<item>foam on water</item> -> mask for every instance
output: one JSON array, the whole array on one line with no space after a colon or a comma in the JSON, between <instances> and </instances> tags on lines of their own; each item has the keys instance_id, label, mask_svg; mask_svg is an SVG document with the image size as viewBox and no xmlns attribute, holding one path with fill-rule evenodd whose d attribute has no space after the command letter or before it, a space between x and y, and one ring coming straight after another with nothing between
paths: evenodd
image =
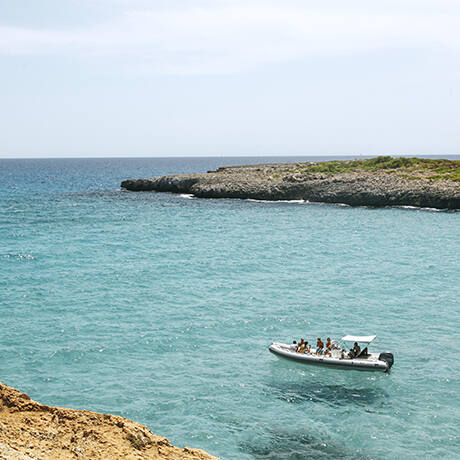
<instances>
[{"instance_id":1,"label":"foam on water","mask_svg":"<svg viewBox=\"0 0 460 460\"><path fill-rule=\"evenodd\" d=\"M189 200L174 194L122 192L118 185L123 178L204 171L244 160L234 159L81 160L57 162L0 162L0 275L0 380L23 390L42 403L116 413L144 423L176 444L202 448L225 459L370 458L453 458L459 443L460 404L459 361L455 359L460 325L459 236L459 213L419 212L393 208L375 209L320 205L294 206L273 202L257 205L240 200ZM319 336L341 337L346 333L379 335L375 348L395 351L395 364L390 375L312 368L277 359L266 350L271 341L314 340Z\"/></svg>"},{"instance_id":2,"label":"foam on water","mask_svg":"<svg viewBox=\"0 0 460 460\"><path fill-rule=\"evenodd\" d=\"M270 200L252 199L246 199L242 201L265 203L288 203L305 204L310 202L307 200Z\"/></svg>"}]
</instances>

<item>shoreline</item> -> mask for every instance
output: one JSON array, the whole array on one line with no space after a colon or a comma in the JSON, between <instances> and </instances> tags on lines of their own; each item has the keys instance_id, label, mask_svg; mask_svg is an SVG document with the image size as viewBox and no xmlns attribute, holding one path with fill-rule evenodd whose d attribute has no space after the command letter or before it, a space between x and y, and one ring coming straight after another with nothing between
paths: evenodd
<instances>
[{"instance_id":1,"label":"shoreline","mask_svg":"<svg viewBox=\"0 0 460 460\"><path fill-rule=\"evenodd\" d=\"M333 206L349 208L359 208L376 209L376 207L364 205L352 206L348 204L339 202L335 203L321 202L313 202L306 200L266 200L247 198L240 199L238 198L231 198L229 199L244 201L254 203L277 204L277 203L320 206ZM399 209L430 212L449 212L453 213L460 212L460 209L447 209L427 207L422 207L407 205L393 205L391 206L382 206L383 209ZM202 199L192 194L179 194L179 197L186 199ZM168 193L177 194L172 192L163 192ZM226 198L218 198L222 200Z\"/></svg>"},{"instance_id":2,"label":"shoreline","mask_svg":"<svg viewBox=\"0 0 460 460\"><path fill-rule=\"evenodd\" d=\"M321 162L264 164L221 167L214 171L198 174L180 174L141 179L124 180L121 184L122 188L132 191L147 191L168 192L194 196L198 198L233 198L266 201L307 201L313 203L342 204L350 206L391 207L411 206L418 208L426 208L452 210L460 210L460 161L446 160L428 160L385 157L379 157L375 159Z\"/></svg>"}]
</instances>

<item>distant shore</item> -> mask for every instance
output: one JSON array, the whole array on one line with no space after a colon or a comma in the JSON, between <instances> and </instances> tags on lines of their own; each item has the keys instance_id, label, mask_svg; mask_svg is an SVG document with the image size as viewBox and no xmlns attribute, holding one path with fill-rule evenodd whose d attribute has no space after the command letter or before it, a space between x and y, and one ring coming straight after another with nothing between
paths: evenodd
<instances>
[{"instance_id":1,"label":"distant shore","mask_svg":"<svg viewBox=\"0 0 460 460\"><path fill-rule=\"evenodd\" d=\"M378 157L364 160L266 164L241 166L223 167L201 174L171 175L151 178L126 180L121 183L121 187L132 191L151 191L190 194L200 198L229 198L271 200L304 200L312 202L341 203L353 206L383 207L388 206L409 206L453 210L460 210L460 161L456 160L407 158Z\"/></svg>"},{"instance_id":2,"label":"distant shore","mask_svg":"<svg viewBox=\"0 0 460 460\"><path fill-rule=\"evenodd\" d=\"M122 417L88 411L50 407L31 400L29 396L15 389L0 383L0 458L29 460L36 459L73 459L77 458L97 460L121 458L142 459L219 460L201 450L186 447L183 449L172 446L166 438L155 435L145 426Z\"/></svg>"}]
</instances>

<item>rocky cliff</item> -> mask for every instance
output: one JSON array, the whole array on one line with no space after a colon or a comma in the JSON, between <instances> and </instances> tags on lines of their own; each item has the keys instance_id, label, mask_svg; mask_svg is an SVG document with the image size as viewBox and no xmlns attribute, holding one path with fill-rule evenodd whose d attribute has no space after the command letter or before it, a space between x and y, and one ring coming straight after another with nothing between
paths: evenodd
<instances>
[{"instance_id":1,"label":"rocky cliff","mask_svg":"<svg viewBox=\"0 0 460 460\"><path fill-rule=\"evenodd\" d=\"M342 203L354 206L413 206L455 210L460 208L460 161L411 159L384 157L374 159L334 162L267 164L229 167L225 167L203 174L173 175L143 179L126 180L120 185L125 189L133 191L154 191L190 194L202 198L231 198L269 200L306 200L311 202Z\"/></svg>"},{"instance_id":2,"label":"rocky cliff","mask_svg":"<svg viewBox=\"0 0 460 460\"><path fill-rule=\"evenodd\" d=\"M145 426L117 416L86 411L51 407L33 401L24 393L0 383L0 459L20 459L24 460L37 459L133 459L212 460L218 460L204 451L187 447L183 449L172 446L166 438L155 435Z\"/></svg>"}]
</instances>

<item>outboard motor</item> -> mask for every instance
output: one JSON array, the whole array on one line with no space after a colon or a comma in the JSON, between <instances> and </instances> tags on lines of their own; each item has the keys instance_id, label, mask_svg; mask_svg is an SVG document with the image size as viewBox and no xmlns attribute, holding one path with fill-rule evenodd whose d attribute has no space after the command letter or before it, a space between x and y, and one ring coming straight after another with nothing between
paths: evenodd
<instances>
[{"instance_id":1,"label":"outboard motor","mask_svg":"<svg viewBox=\"0 0 460 460\"><path fill-rule=\"evenodd\" d=\"M387 372L389 371L392 366L394 362L394 357L392 353L388 352L383 352L382 354L381 352L378 359L387 363L388 367Z\"/></svg>"}]
</instances>

